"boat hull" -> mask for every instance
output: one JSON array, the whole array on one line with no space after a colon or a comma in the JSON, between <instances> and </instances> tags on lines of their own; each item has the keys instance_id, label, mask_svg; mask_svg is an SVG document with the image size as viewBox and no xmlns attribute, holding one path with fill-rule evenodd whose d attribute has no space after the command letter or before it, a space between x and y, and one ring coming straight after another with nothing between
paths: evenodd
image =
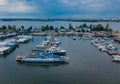
<instances>
[{"instance_id":1,"label":"boat hull","mask_svg":"<svg viewBox=\"0 0 120 84\"><path fill-rule=\"evenodd\" d=\"M64 52L52 52L52 54L59 55L66 55L66 53Z\"/></svg>"},{"instance_id":2,"label":"boat hull","mask_svg":"<svg viewBox=\"0 0 120 84\"><path fill-rule=\"evenodd\" d=\"M24 60L20 59L22 60L17 60L15 61L19 62L32 63L68 63L65 61L61 60L57 61L59 60L54 61L56 60L52 61L50 61L46 60L48 61L38 60L33 60L35 61L31 60Z\"/></svg>"}]
</instances>

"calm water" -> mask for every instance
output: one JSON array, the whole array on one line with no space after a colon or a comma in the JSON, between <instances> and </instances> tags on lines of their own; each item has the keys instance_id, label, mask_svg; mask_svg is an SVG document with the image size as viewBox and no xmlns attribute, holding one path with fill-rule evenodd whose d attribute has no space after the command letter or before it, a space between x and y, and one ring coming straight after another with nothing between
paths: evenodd
<instances>
[{"instance_id":1,"label":"calm water","mask_svg":"<svg viewBox=\"0 0 120 84\"><path fill-rule=\"evenodd\" d=\"M69 26L69 23L73 23L71 24L75 27L80 25L81 24L86 23L84 22L71 22L59 21L49 22L35 21L0 21L0 26L5 25L16 25L18 27L22 26L29 27L29 26L38 27L38 28L42 26L44 26L48 24L48 25L52 25L56 27L64 26L67 27ZM106 26L106 24L110 24L110 26L113 30L117 31L115 30L120 31L120 22L86 22L87 25L94 24L104 24L102 25Z\"/></svg>"},{"instance_id":2,"label":"calm water","mask_svg":"<svg viewBox=\"0 0 120 84\"><path fill-rule=\"evenodd\" d=\"M41 41L42 41L44 37L39 36L35 36L34 39L34 41L26 44L21 44L19 48L16 49L16 50L6 57L1 57L0 60L0 84L120 84L120 64L112 62L112 60L110 56L103 52L100 52L97 48L90 44L90 42L86 40L77 40L75 41L70 38L66 37L58 37L62 42L62 43L61 47L67 50L67 56L71 57L70 58L70 60L69 64L43 64L45 65L37 64L22 64L18 63L15 61L15 57L18 55L22 55L26 53L31 52L31 49L37 44Z\"/></svg>"}]
</instances>

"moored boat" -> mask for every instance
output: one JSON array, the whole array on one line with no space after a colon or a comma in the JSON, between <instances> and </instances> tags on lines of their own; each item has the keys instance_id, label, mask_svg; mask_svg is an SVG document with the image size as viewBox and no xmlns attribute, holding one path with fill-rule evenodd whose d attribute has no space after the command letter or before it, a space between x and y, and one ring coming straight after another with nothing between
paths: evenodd
<instances>
[{"instance_id":1,"label":"moored boat","mask_svg":"<svg viewBox=\"0 0 120 84\"><path fill-rule=\"evenodd\" d=\"M47 51L50 53L60 55L65 55L66 54L66 50L64 50L59 47L51 46Z\"/></svg>"},{"instance_id":2,"label":"moored boat","mask_svg":"<svg viewBox=\"0 0 120 84\"><path fill-rule=\"evenodd\" d=\"M16 61L21 62L25 62L38 63L67 63L69 58L67 57L65 57L57 55L52 54L45 52L34 52L36 53L28 54L27 54L23 56L18 56L16 57Z\"/></svg>"},{"instance_id":3,"label":"moored boat","mask_svg":"<svg viewBox=\"0 0 120 84\"><path fill-rule=\"evenodd\" d=\"M120 55L114 55L113 56L112 55L113 61L120 62Z\"/></svg>"}]
</instances>

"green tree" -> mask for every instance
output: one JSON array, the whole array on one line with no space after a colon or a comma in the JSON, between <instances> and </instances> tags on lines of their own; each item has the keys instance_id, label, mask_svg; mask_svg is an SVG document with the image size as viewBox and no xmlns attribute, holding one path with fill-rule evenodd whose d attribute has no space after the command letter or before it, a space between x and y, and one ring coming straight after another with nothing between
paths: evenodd
<instances>
[{"instance_id":1,"label":"green tree","mask_svg":"<svg viewBox=\"0 0 120 84\"><path fill-rule=\"evenodd\" d=\"M86 23L85 23L81 26L85 27L88 27Z\"/></svg>"},{"instance_id":2,"label":"green tree","mask_svg":"<svg viewBox=\"0 0 120 84\"><path fill-rule=\"evenodd\" d=\"M24 26L21 26L21 29L24 30Z\"/></svg>"},{"instance_id":3,"label":"green tree","mask_svg":"<svg viewBox=\"0 0 120 84\"><path fill-rule=\"evenodd\" d=\"M32 32L30 31L34 28L31 26L27 29L28 32Z\"/></svg>"},{"instance_id":4,"label":"green tree","mask_svg":"<svg viewBox=\"0 0 120 84\"><path fill-rule=\"evenodd\" d=\"M60 26L60 29L65 29L65 27L64 26Z\"/></svg>"},{"instance_id":5,"label":"green tree","mask_svg":"<svg viewBox=\"0 0 120 84\"><path fill-rule=\"evenodd\" d=\"M57 27L54 29L57 34L58 32L58 28Z\"/></svg>"},{"instance_id":6,"label":"green tree","mask_svg":"<svg viewBox=\"0 0 120 84\"><path fill-rule=\"evenodd\" d=\"M47 30L45 29L48 27L42 26L41 28L41 32L42 30L43 32Z\"/></svg>"},{"instance_id":7,"label":"green tree","mask_svg":"<svg viewBox=\"0 0 120 84\"><path fill-rule=\"evenodd\" d=\"M104 26L103 28L102 24L98 24L98 26L97 24L95 30L98 31L103 31L104 30Z\"/></svg>"},{"instance_id":8,"label":"green tree","mask_svg":"<svg viewBox=\"0 0 120 84\"><path fill-rule=\"evenodd\" d=\"M54 27L53 26L49 26L50 31L51 30L54 30Z\"/></svg>"},{"instance_id":9,"label":"green tree","mask_svg":"<svg viewBox=\"0 0 120 84\"><path fill-rule=\"evenodd\" d=\"M8 25L8 30L12 30L12 26L10 25Z\"/></svg>"},{"instance_id":10,"label":"green tree","mask_svg":"<svg viewBox=\"0 0 120 84\"><path fill-rule=\"evenodd\" d=\"M69 29L72 30L74 29L71 23L69 23Z\"/></svg>"},{"instance_id":11,"label":"green tree","mask_svg":"<svg viewBox=\"0 0 120 84\"><path fill-rule=\"evenodd\" d=\"M108 30L109 32L109 24L106 24L106 26L104 30L107 32Z\"/></svg>"},{"instance_id":12,"label":"green tree","mask_svg":"<svg viewBox=\"0 0 120 84\"><path fill-rule=\"evenodd\" d=\"M16 25L13 25L12 28L15 32L17 30Z\"/></svg>"},{"instance_id":13,"label":"green tree","mask_svg":"<svg viewBox=\"0 0 120 84\"><path fill-rule=\"evenodd\" d=\"M45 31L48 30L49 30L49 25L46 25L45 27Z\"/></svg>"},{"instance_id":14,"label":"green tree","mask_svg":"<svg viewBox=\"0 0 120 84\"><path fill-rule=\"evenodd\" d=\"M91 23L89 27L92 31L93 28L93 25Z\"/></svg>"},{"instance_id":15,"label":"green tree","mask_svg":"<svg viewBox=\"0 0 120 84\"><path fill-rule=\"evenodd\" d=\"M4 24L1 28L2 30L6 30L7 28Z\"/></svg>"}]
</instances>

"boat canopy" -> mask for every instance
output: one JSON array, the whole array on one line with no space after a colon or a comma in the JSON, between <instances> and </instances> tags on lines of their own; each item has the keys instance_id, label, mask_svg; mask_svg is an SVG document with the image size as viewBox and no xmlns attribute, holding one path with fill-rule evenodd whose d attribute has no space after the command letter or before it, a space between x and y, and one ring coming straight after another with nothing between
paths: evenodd
<instances>
[{"instance_id":1,"label":"boat canopy","mask_svg":"<svg viewBox=\"0 0 120 84\"><path fill-rule=\"evenodd\" d=\"M47 52L35 52L31 54L32 57L36 57L49 58L60 58L60 56L59 55L55 55ZM34 54L34 55L33 56L33 54Z\"/></svg>"}]
</instances>

